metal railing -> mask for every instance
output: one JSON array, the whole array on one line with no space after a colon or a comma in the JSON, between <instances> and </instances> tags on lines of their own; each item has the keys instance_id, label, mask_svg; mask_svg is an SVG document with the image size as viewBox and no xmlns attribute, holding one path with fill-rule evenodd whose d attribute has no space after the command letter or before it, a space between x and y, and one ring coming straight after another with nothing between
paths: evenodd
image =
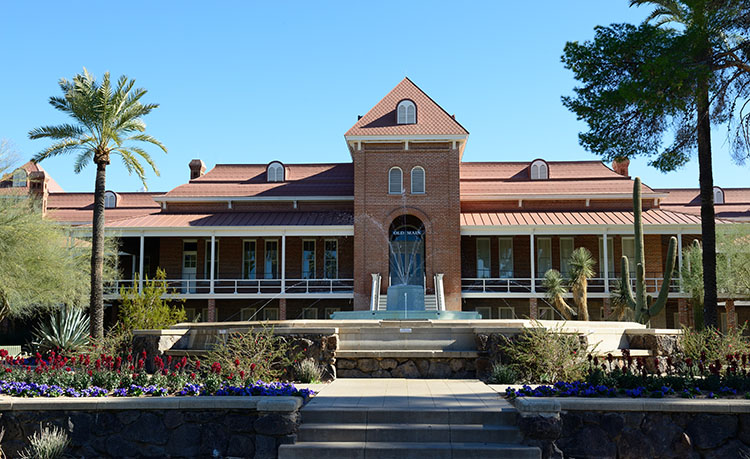
<instances>
[{"instance_id":1,"label":"metal railing","mask_svg":"<svg viewBox=\"0 0 750 459\"><path fill-rule=\"evenodd\" d=\"M532 290L532 278L462 278L461 282L463 293L484 293L488 294L497 293L530 293ZM605 293L605 278L601 277L588 279L588 291L591 293ZM659 277L648 277L644 279L647 293L657 293L663 282L663 278ZM544 293L546 290L543 285L543 279L539 278L533 279L535 293ZM672 278L670 284L669 292L676 293L680 292L680 285L679 278ZM616 288L620 278L611 277L608 279L610 292ZM633 289L635 289L635 279L631 278L631 284Z\"/></svg>"},{"instance_id":2,"label":"metal railing","mask_svg":"<svg viewBox=\"0 0 750 459\"><path fill-rule=\"evenodd\" d=\"M214 279L213 294L324 294L347 293L353 292L353 279L287 279L283 280L279 279ZM169 292L186 295L195 294L211 294L211 281L206 279L166 279ZM129 288L133 286L134 280L127 279L108 283L104 287L104 294L108 296L118 296L122 287Z\"/></svg>"}]
</instances>

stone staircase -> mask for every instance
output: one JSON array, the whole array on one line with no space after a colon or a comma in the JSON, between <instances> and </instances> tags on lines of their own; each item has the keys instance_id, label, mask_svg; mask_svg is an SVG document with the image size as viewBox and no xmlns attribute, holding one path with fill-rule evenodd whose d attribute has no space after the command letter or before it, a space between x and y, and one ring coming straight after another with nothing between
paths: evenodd
<instances>
[{"instance_id":1,"label":"stone staircase","mask_svg":"<svg viewBox=\"0 0 750 459\"><path fill-rule=\"evenodd\" d=\"M427 294L424 296L425 306L425 310L430 311L437 311L437 298L435 294ZM387 295L380 295L378 305L378 310L383 311L387 310Z\"/></svg>"},{"instance_id":2,"label":"stone staircase","mask_svg":"<svg viewBox=\"0 0 750 459\"><path fill-rule=\"evenodd\" d=\"M383 404L375 395L375 401L369 398L366 383L355 386L362 396L347 396L346 391L340 392L325 390L301 411L301 423L296 444L279 446L279 459L331 458L386 459L427 458L432 459L455 458L507 458L540 459L542 454L539 448L521 445L522 436L516 425L517 411L507 402L497 397L486 404L465 402L476 395L458 394L459 398L464 397L464 403L454 403L456 394L445 392L436 397L426 394L422 396L385 396ZM407 383L390 380L390 393ZM372 387L376 388L376 381L371 381Z\"/></svg>"}]
</instances>

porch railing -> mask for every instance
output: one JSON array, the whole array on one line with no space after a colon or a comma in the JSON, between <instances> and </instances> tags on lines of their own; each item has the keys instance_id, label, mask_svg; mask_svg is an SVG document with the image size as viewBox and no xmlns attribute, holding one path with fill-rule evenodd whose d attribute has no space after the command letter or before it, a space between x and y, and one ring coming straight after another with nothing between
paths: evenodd
<instances>
[{"instance_id":1,"label":"porch railing","mask_svg":"<svg viewBox=\"0 0 750 459\"><path fill-rule=\"evenodd\" d=\"M218 294L323 294L349 293L353 292L353 279L285 279L282 293L282 279L215 279L213 293ZM166 282L170 291L179 294L187 295L192 294L211 294L211 281L206 279L167 279ZM108 296L118 296L122 287L128 288L133 286L133 280L120 280L105 284L103 293Z\"/></svg>"},{"instance_id":2,"label":"porch railing","mask_svg":"<svg viewBox=\"0 0 750 459\"><path fill-rule=\"evenodd\" d=\"M467 293L484 293L488 294L497 293L531 293L532 278L462 278L462 292ZM605 293L605 278L601 277L588 279L588 293ZM659 277L649 277L644 279L647 293L656 293L663 283L663 278ZM534 289L536 293L544 293L546 290L543 285L543 279L535 278L532 283L536 284ZM669 291L673 293L680 292L679 278L671 278ZM609 292L613 291L617 286L619 278L609 277ZM632 288L635 289L635 279L631 279Z\"/></svg>"}]
</instances>

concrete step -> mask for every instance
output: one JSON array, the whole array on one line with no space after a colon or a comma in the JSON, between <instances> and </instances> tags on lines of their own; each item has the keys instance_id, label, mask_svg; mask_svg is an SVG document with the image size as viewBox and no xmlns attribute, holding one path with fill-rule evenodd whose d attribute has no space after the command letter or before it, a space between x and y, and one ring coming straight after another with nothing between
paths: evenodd
<instances>
[{"instance_id":1,"label":"concrete step","mask_svg":"<svg viewBox=\"0 0 750 459\"><path fill-rule=\"evenodd\" d=\"M416 408L399 410L370 408L370 409L355 408L319 409L308 406L300 412L303 425L309 423L313 424L338 423L369 424L436 424L506 426L515 426L517 418L517 411L513 408L499 410L493 409L440 409Z\"/></svg>"},{"instance_id":2,"label":"concrete step","mask_svg":"<svg viewBox=\"0 0 750 459\"><path fill-rule=\"evenodd\" d=\"M306 423L301 425L298 435L298 442L380 442L384 443L393 442L418 442L447 443L458 442L519 443L522 437L518 427L491 425L409 424L376 424L328 423L324 424L314 423Z\"/></svg>"},{"instance_id":3,"label":"concrete step","mask_svg":"<svg viewBox=\"0 0 750 459\"><path fill-rule=\"evenodd\" d=\"M437 310L437 299L435 294L430 295L425 295L424 299L425 303L425 310ZM378 306L378 310L387 310L387 296L382 294L379 298Z\"/></svg>"},{"instance_id":4,"label":"concrete step","mask_svg":"<svg viewBox=\"0 0 750 459\"><path fill-rule=\"evenodd\" d=\"M292 445L281 445L279 449L279 459L380 459L409 459L413 458L436 459L488 459L493 458L516 459L541 459L541 452L540 448L509 444L487 443L465 443L399 442L305 442Z\"/></svg>"}]
</instances>

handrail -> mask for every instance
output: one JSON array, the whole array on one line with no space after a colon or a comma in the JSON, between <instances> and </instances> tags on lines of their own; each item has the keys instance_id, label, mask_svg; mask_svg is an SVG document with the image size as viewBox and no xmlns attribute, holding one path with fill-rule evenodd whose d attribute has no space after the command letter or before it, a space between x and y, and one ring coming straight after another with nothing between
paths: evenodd
<instances>
[{"instance_id":1,"label":"handrail","mask_svg":"<svg viewBox=\"0 0 750 459\"><path fill-rule=\"evenodd\" d=\"M531 293L532 278L461 278L462 291L466 293ZM589 292L597 292L601 293L605 292L604 284L606 279L602 277L597 277L588 279ZM648 277L644 279L647 292L657 292L663 281L663 277ZM675 293L680 292L680 283L678 278L671 278L669 291ZM533 278L537 293L544 293L543 279ZM609 277L610 289L614 289L619 279ZM635 288L635 279L631 279L631 282Z\"/></svg>"},{"instance_id":2,"label":"handrail","mask_svg":"<svg viewBox=\"0 0 750 459\"><path fill-rule=\"evenodd\" d=\"M275 293L304 294L308 293L323 294L346 293L353 292L354 283L353 279L286 279L282 290L282 279L214 279L214 294L271 294ZM165 281L171 293L184 294L210 294L210 279L166 279ZM105 283L104 290L105 295L113 296L118 295L121 287L131 288L134 282L131 278Z\"/></svg>"}]
</instances>

